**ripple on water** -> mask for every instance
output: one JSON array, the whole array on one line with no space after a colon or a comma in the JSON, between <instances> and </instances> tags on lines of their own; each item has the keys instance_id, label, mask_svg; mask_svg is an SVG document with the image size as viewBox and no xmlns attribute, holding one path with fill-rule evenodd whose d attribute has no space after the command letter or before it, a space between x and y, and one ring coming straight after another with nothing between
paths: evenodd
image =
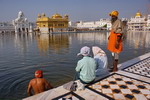
<instances>
[{"instance_id":1,"label":"ripple on water","mask_svg":"<svg viewBox=\"0 0 150 100\"><path fill-rule=\"evenodd\" d=\"M81 57L77 57L77 53L79 53L81 47L86 45L90 47L94 45L101 47L107 54L108 56L108 61L112 61L111 58L111 54L107 49L107 33L103 33L99 32L100 33L87 33L71 34L67 35L65 34L61 34L50 36L47 34L46 38L32 34L28 35L16 34L9 34L1 35L0 38L0 99L3 98L14 99L12 98L20 99L27 96L27 86L29 82L33 77L34 79L34 72L39 69L44 71L44 78L48 80L54 87L57 86L61 85L73 79L75 73L75 69L77 62L80 58ZM150 48L150 34L145 34L144 36L140 36L144 33L128 33L126 39L123 44L124 48L123 52L120 54L120 58L119 63L123 62L138 56L146 53L149 52ZM109 62L109 65L111 65L111 62Z\"/></svg>"}]
</instances>

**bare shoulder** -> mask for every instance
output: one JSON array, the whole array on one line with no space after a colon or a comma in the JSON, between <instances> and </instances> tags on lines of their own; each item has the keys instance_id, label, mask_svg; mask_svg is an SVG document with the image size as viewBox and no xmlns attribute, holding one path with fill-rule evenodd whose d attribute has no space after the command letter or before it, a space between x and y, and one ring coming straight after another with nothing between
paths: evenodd
<instances>
[{"instance_id":1,"label":"bare shoulder","mask_svg":"<svg viewBox=\"0 0 150 100\"><path fill-rule=\"evenodd\" d=\"M49 84L49 82L45 79L43 77L43 82L47 84Z\"/></svg>"},{"instance_id":2,"label":"bare shoulder","mask_svg":"<svg viewBox=\"0 0 150 100\"><path fill-rule=\"evenodd\" d=\"M43 78L41 79L46 82L47 82L47 80Z\"/></svg>"},{"instance_id":3,"label":"bare shoulder","mask_svg":"<svg viewBox=\"0 0 150 100\"><path fill-rule=\"evenodd\" d=\"M31 80L30 79L30 83L33 83L37 80L35 78Z\"/></svg>"}]
</instances>

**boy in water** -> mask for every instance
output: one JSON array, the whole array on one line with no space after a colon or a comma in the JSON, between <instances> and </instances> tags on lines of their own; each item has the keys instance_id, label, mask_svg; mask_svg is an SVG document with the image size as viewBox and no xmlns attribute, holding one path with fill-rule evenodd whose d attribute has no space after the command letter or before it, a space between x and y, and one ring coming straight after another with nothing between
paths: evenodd
<instances>
[{"instance_id":1,"label":"boy in water","mask_svg":"<svg viewBox=\"0 0 150 100\"><path fill-rule=\"evenodd\" d=\"M30 81L28 87L28 91L27 89L28 96L29 96L33 95L31 91L33 88L34 94L34 95L45 91L49 89L52 89L52 87L43 77L43 72L41 70L37 70L35 73L35 78Z\"/></svg>"}]
</instances>

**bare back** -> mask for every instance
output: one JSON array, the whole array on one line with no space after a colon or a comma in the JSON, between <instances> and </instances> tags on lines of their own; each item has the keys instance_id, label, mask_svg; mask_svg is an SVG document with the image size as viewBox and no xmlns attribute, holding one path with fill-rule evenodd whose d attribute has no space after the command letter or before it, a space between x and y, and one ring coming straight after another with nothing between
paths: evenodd
<instances>
[{"instance_id":1,"label":"bare back","mask_svg":"<svg viewBox=\"0 0 150 100\"><path fill-rule=\"evenodd\" d=\"M28 87L28 95L31 95L31 89L33 89L35 95L36 94L46 91L45 90L51 89L53 87L43 78L35 78L31 80Z\"/></svg>"}]
</instances>

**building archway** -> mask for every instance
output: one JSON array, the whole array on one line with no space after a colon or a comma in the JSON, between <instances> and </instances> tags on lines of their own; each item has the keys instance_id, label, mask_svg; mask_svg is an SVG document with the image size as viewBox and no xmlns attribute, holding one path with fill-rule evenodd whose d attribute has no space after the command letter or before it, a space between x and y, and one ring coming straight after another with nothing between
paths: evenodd
<instances>
[{"instance_id":1,"label":"building archway","mask_svg":"<svg viewBox=\"0 0 150 100\"><path fill-rule=\"evenodd\" d=\"M49 32L50 34L51 30L49 27Z\"/></svg>"},{"instance_id":2,"label":"building archway","mask_svg":"<svg viewBox=\"0 0 150 100\"><path fill-rule=\"evenodd\" d=\"M26 30L27 34L29 31L27 27Z\"/></svg>"},{"instance_id":3,"label":"building archway","mask_svg":"<svg viewBox=\"0 0 150 100\"><path fill-rule=\"evenodd\" d=\"M25 32L25 28L22 28L22 31Z\"/></svg>"},{"instance_id":4,"label":"building archway","mask_svg":"<svg viewBox=\"0 0 150 100\"><path fill-rule=\"evenodd\" d=\"M21 30L22 29L18 28L18 31L21 32Z\"/></svg>"}]
</instances>

